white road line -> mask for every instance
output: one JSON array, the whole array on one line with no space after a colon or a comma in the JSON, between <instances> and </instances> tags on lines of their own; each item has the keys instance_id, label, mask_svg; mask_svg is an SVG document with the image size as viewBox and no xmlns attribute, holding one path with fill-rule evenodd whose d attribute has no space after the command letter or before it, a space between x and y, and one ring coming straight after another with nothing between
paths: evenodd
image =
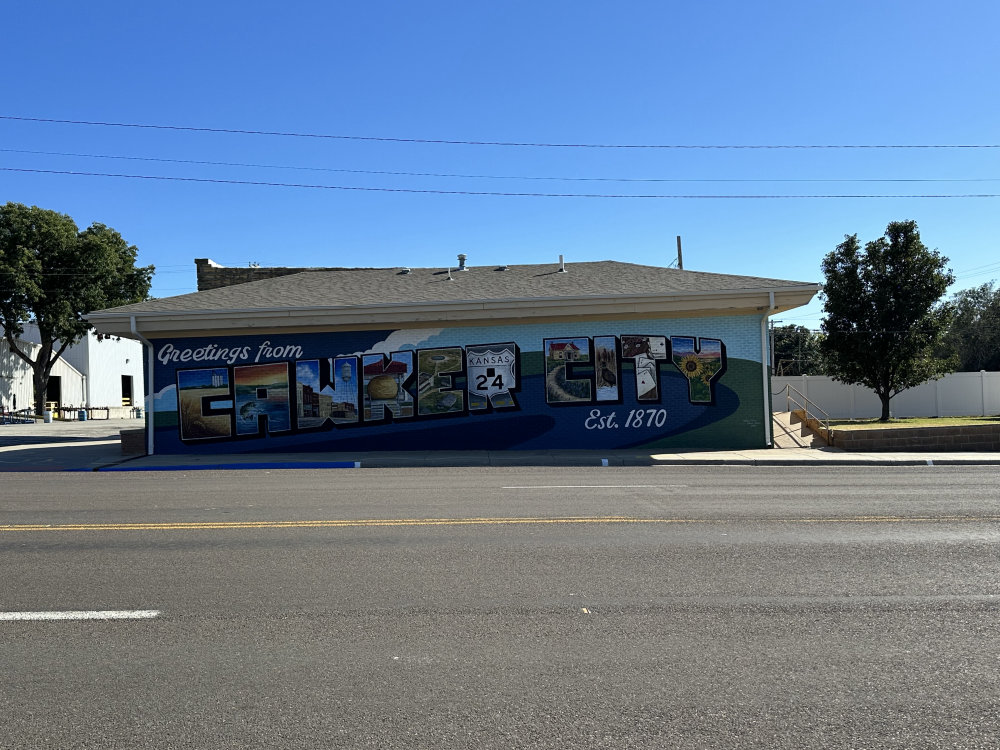
<instances>
[{"instance_id":1,"label":"white road line","mask_svg":"<svg viewBox=\"0 0 1000 750\"><path fill-rule=\"evenodd\" d=\"M663 487L687 487L687 484L520 484L507 487L501 487L502 490L606 490L610 489L623 490L645 490Z\"/></svg>"},{"instance_id":2,"label":"white road line","mask_svg":"<svg viewBox=\"0 0 1000 750\"><path fill-rule=\"evenodd\" d=\"M0 621L42 621L65 620L108 620L131 619L147 619L154 618L161 614L159 610L113 610L109 611L50 611L0 612Z\"/></svg>"}]
</instances>

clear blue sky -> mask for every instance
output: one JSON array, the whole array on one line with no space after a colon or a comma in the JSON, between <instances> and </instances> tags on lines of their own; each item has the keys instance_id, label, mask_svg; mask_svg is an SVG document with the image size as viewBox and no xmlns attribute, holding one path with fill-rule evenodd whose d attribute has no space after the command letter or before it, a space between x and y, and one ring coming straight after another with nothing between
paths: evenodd
<instances>
[{"instance_id":1,"label":"clear blue sky","mask_svg":"<svg viewBox=\"0 0 1000 750\"><path fill-rule=\"evenodd\" d=\"M1000 144L998 2L899 1L721 2L286 3L238 2L113 3L21 2L5 15L0 116L413 139L593 144L748 145ZM0 171L0 198L69 213L82 228L97 220L114 227L140 249L140 263L157 265L153 293L159 297L195 291L194 257L209 257L225 265L448 266L463 251L472 265L612 259L669 266L681 234L686 269L821 282L820 260L849 232L873 240L891 220L916 219L926 244L949 256L961 290L1000 277L1000 198L850 198L686 199L493 196L335 190ZM0 119L0 166L10 168L419 190L637 195L850 195L1000 194L1000 149L622 149L515 147L306 138L57 124ZM818 328L821 305L814 303L781 319ZM376 171L482 175L489 178L369 174ZM179 163L152 158L281 166L277 168Z\"/></svg>"}]
</instances>

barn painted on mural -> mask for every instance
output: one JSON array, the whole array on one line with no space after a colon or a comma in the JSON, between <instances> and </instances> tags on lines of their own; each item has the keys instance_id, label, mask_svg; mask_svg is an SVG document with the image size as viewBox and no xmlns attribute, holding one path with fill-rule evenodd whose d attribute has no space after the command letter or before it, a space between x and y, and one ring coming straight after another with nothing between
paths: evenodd
<instances>
[{"instance_id":1,"label":"barn painted on mural","mask_svg":"<svg viewBox=\"0 0 1000 750\"><path fill-rule=\"evenodd\" d=\"M769 316L806 304L820 288L814 283L700 272L611 261L470 267L455 268L278 269L271 277L206 288L197 292L93 313L88 317L100 332L135 338L146 345L147 445L150 453L192 453L450 450L626 449L683 451L760 448L771 445L767 324ZM222 268L201 260L198 271Z\"/></svg>"}]
</instances>

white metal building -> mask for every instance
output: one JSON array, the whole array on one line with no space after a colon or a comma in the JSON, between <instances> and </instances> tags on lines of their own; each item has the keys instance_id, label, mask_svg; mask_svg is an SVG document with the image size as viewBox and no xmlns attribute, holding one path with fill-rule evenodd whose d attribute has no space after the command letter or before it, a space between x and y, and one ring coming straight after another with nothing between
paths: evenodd
<instances>
[{"instance_id":1,"label":"white metal building","mask_svg":"<svg viewBox=\"0 0 1000 750\"><path fill-rule=\"evenodd\" d=\"M142 345L134 340L102 335L91 331L81 342L67 349L54 366L50 377L46 401L56 406L67 409L75 407L108 408L109 418L133 417L135 407L144 407ZM33 401L32 370L24 361L10 352L6 342L0 337L0 409L12 411L31 407ZM37 328L28 324L21 338L24 347L37 352L39 339Z\"/></svg>"}]
</instances>

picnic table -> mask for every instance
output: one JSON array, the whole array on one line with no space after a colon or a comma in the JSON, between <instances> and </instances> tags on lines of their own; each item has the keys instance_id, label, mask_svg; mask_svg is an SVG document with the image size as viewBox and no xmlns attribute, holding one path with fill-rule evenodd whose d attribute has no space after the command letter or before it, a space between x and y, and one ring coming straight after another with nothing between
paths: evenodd
<instances>
[{"instance_id":1,"label":"picnic table","mask_svg":"<svg viewBox=\"0 0 1000 750\"><path fill-rule=\"evenodd\" d=\"M13 411L0 407L0 425L5 424L29 424L34 423L35 419L31 409L24 409Z\"/></svg>"},{"instance_id":2,"label":"picnic table","mask_svg":"<svg viewBox=\"0 0 1000 750\"><path fill-rule=\"evenodd\" d=\"M60 414L60 418L72 420L79 418L79 412L84 411L88 420L94 419L94 413L103 413L103 419L107 420L110 419L110 407L82 407L62 406L58 408Z\"/></svg>"}]
</instances>

